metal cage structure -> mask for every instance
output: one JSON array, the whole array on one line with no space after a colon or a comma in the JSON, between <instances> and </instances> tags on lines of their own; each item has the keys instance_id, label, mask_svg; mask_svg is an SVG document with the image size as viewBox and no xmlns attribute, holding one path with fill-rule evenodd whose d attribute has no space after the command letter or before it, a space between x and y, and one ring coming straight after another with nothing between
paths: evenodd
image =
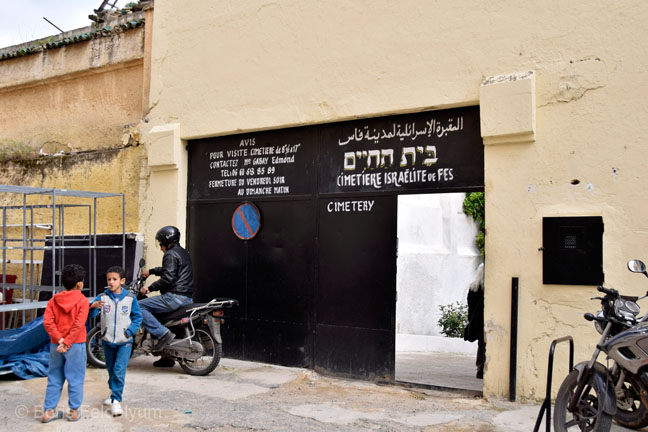
<instances>
[{"instance_id":1,"label":"metal cage structure","mask_svg":"<svg viewBox=\"0 0 648 432\"><path fill-rule=\"evenodd\" d=\"M2 295L0 306L0 328L5 329L10 321L15 326L18 321L23 324L36 317L38 309L46 308L47 302L39 298L41 292L48 293L47 298L64 289L59 278L65 263L65 252L74 250L87 251L87 282L83 291L91 298L97 295L97 251L101 249L112 249L121 248L122 264L125 269L125 247L126 243L125 220L125 197L123 193L109 193L21 186L0 185L0 202L11 203L11 205L0 205L2 235L0 240L1 246L1 272L0 284ZM120 200L121 210L121 245L98 245L97 240L97 205L99 199L106 200L111 198ZM87 219L88 232L68 235L65 230L66 216L72 210L83 212L83 219ZM21 265L21 281L16 283L16 275L7 274L7 265ZM40 274L46 266L51 269L51 279L45 273L42 279ZM77 227L82 223L77 215L73 220ZM22 296L13 296L14 290L20 290ZM69 199L75 203L65 203ZM45 235L36 235L40 231ZM21 197L22 203L18 204Z\"/></svg>"}]
</instances>

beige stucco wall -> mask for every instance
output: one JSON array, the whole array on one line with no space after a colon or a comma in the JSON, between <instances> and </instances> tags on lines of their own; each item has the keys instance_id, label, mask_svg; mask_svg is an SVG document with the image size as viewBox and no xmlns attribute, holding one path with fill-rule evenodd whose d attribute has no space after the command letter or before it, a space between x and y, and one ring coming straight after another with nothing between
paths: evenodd
<instances>
[{"instance_id":1,"label":"beige stucco wall","mask_svg":"<svg viewBox=\"0 0 648 432\"><path fill-rule=\"evenodd\" d=\"M59 151L72 152L122 146L121 137L125 125L138 122L142 119L143 75L143 65L145 38L144 26L132 30L0 62L0 146L17 146L52 153Z\"/></svg>"},{"instance_id":2,"label":"beige stucco wall","mask_svg":"<svg viewBox=\"0 0 648 432\"><path fill-rule=\"evenodd\" d=\"M150 40L150 30L144 23L152 22L152 9L103 24L114 29L113 33L88 27L65 33L60 39L98 31L101 36L63 46L0 61L0 184L114 193L123 193L125 197L125 218L121 197L97 199L96 233L140 232L140 196L145 194L147 183L146 152L140 144L140 126L148 109L148 80ZM65 211L64 234L86 234L90 230L87 207L80 211L70 208ZM23 194L0 193L0 205L23 205ZM59 197L56 204L80 204L94 206L93 199ZM51 211L36 211L34 223L45 224L53 222ZM7 224L22 224L22 211L9 211ZM50 204L50 198L29 196L26 205ZM34 42L0 49L0 53L13 52L23 47L36 46ZM121 30L120 24L138 21L137 27ZM22 269L12 264L6 272L21 275ZM22 259L22 251L10 251L8 258ZM50 231L41 229L36 231L36 236L45 237ZM11 227L18 239L23 233Z\"/></svg>"},{"instance_id":3,"label":"beige stucco wall","mask_svg":"<svg viewBox=\"0 0 648 432\"><path fill-rule=\"evenodd\" d=\"M486 99L484 115L498 117L499 108L511 108L511 91L491 92L481 86L486 77L534 70L533 90L520 105L529 112L507 124L507 115L487 133L517 134L522 139L498 140L485 146L485 181L487 212L486 272L487 366L484 382L485 396L508 395L510 300L511 277L520 277L520 320L518 354L518 397L543 398L549 343L555 338L571 333L576 339L576 360L585 359L597 338L590 325L582 319L583 312L596 310L593 287L544 286L541 277L542 216L601 215L604 219L604 268L607 284L630 294L642 294L647 286L642 277L626 272L625 260L645 257L648 228L645 221L646 207L642 194L646 181L643 144L648 134L648 73L648 57L641 37L648 14L644 2L543 1L539 2L495 1L438 2L369 0L322 2L313 0L225 2L186 1L181 4L168 0L157 0L152 61L150 127L166 127L168 146L181 146L186 139L387 114L478 104L482 94ZM182 202L187 163L170 151L169 160L157 166L170 169L177 183L170 186L152 179L146 212L154 214L160 200L169 189L172 199ZM151 217L150 229L173 222L184 229L186 215L181 211ZM563 376L565 359L559 352L555 377ZM153 139L143 136L151 153Z\"/></svg>"}]
</instances>

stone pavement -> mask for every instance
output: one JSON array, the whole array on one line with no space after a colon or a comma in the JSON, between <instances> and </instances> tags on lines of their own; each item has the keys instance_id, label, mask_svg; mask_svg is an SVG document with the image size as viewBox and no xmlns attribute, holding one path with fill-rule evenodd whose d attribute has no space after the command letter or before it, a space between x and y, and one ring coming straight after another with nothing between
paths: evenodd
<instances>
[{"instance_id":1,"label":"stone pavement","mask_svg":"<svg viewBox=\"0 0 648 432\"><path fill-rule=\"evenodd\" d=\"M258 363L224 359L216 370L206 377L195 377L185 374L177 365L167 369L152 368L153 357L139 357L131 360L126 379L122 417L113 418L101 402L108 394L106 370L87 368L82 419L74 424L61 419L46 425L38 423L46 384L46 378L25 381L0 379L0 429L6 431L197 431L364 431L532 431L539 411L539 405L484 399L466 394L422 388L409 388L399 385L385 385L326 377L306 369L281 367ZM66 409L67 397L65 390L58 408ZM412 356L420 361L427 360L419 356Z\"/></svg>"},{"instance_id":2,"label":"stone pavement","mask_svg":"<svg viewBox=\"0 0 648 432\"><path fill-rule=\"evenodd\" d=\"M476 369L474 356L449 353L419 352L397 352L395 376L397 381L418 384L434 389L442 389L446 388L464 390L464 393L481 395L482 389L482 380L475 377Z\"/></svg>"}]
</instances>

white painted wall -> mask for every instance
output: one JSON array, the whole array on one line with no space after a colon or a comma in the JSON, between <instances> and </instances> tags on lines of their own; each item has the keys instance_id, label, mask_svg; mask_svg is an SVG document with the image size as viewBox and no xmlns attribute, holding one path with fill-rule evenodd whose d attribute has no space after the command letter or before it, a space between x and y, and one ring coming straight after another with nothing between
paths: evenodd
<instances>
[{"instance_id":1,"label":"white painted wall","mask_svg":"<svg viewBox=\"0 0 648 432\"><path fill-rule=\"evenodd\" d=\"M465 304L468 286L481 259L474 241L478 228L470 216L464 214L462 208L465 193L448 193L448 194L402 195L398 197L398 234L399 243L398 256L396 324L396 351L428 351L472 353L476 350L476 345L459 339L445 337L437 323L440 316L439 306L460 301Z\"/></svg>"}]
</instances>

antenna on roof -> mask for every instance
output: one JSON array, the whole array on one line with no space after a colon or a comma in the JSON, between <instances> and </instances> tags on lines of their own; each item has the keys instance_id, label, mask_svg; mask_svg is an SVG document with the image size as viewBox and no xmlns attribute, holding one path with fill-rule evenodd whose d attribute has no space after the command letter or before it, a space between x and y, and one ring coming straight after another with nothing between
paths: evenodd
<instances>
[{"instance_id":1,"label":"antenna on roof","mask_svg":"<svg viewBox=\"0 0 648 432\"><path fill-rule=\"evenodd\" d=\"M46 21L61 32L61 33L65 32L57 26L45 17L42 18Z\"/></svg>"}]
</instances>

